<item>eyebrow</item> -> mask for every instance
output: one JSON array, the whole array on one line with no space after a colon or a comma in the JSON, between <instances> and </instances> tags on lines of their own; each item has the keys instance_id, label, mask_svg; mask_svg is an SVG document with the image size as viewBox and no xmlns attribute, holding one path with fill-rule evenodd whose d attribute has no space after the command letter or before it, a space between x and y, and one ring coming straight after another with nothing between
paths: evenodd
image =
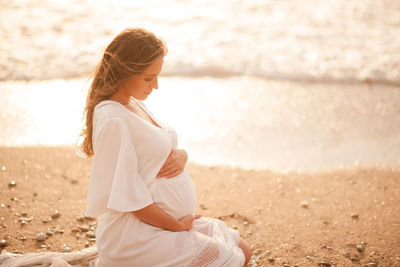
<instances>
[{"instance_id":1,"label":"eyebrow","mask_svg":"<svg viewBox=\"0 0 400 267\"><path fill-rule=\"evenodd\" d=\"M151 74L149 75L144 75L147 76L156 76L158 74Z\"/></svg>"}]
</instances>

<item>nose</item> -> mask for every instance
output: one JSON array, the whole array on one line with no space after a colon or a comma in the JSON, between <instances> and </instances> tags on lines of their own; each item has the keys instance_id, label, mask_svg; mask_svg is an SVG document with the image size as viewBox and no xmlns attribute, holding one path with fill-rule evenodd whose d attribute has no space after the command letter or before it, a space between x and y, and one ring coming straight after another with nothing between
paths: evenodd
<instances>
[{"instance_id":1,"label":"nose","mask_svg":"<svg viewBox=\"0 0 400 267\"><path fill-rule=\"evenodd\" d=\"M158 78L157 76L154 80L154 82L152 86L154 89L158 89Z\"/></svg>"}]
</instances>

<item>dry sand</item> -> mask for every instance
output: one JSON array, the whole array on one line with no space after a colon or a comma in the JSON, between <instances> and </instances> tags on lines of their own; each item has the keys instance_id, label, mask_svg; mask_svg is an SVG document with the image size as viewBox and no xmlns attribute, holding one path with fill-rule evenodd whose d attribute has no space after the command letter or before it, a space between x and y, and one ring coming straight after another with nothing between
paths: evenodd
<instances>
[{"instance_id":1,"label":"dry sand","mask_svg":"<svg viewBox=\"0 0 400 267\"><path fill-rule=\"evenodd\" d=\"M189 162L187 167L196 186L198 201L196 210L204 216L219 218L225 221L228 226L237 228L243 237L253 248L254 260L260 266L400 266L400 172L386 169L354 169L338 170L322 173L276 173L266 170L248 170L219 166L203 166ZM9 245L0 248L15 253L22 253L44 251L64 251L67 245L74 251L96 243L85 235L91 231L95 232L96 220L79 220L85 209L91 160L78 157L70 146L53 147L0 147L0 204L0 239ZM41 242L35 241L35 237L40 231L46 235L50 228L51 235ZM56 213L57 209L60 215L49 222L43 222ZM22 217L27 218L24 225L20 223ZM86 224L89 229L77 228ZM26 237L25 241L21 240L22 236Z\"/></svg>"}]
</instances>

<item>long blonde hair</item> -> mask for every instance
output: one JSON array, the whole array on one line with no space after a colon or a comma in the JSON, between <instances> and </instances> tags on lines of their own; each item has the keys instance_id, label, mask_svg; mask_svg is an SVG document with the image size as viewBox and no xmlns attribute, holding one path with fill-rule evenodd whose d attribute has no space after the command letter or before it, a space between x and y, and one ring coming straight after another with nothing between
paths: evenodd
<instances>
[{"instance_id":1,"label":"long blonde hair","mask_svg":"<svg viewBox=\"0 0 400 267\"><path fill-rule=\"evenodd\" d=\"M78 145L78 149L89 157L94 155L92 142L93 122L93 115L95 106L102 101L108 99L116 93L121 83L133 75L137 75L141 73L156 60L166 55L168 50L164 40L156 36L151 32L145 29L137 27L138 28L127 28L117 35L107 47L100 62L93 72L93 79L88 92L84 112L85 125L80 134L80 138L84 140Z\"/></svg>"}]
</instances>

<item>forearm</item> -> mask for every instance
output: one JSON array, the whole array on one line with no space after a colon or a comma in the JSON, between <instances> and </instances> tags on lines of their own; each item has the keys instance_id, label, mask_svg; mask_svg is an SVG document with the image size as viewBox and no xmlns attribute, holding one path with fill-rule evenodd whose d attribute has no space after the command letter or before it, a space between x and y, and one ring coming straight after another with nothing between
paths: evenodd
<instances>
[{"instance_id":1,"label":"forearm","mask_svg":"<svg viewBox=\"0 0 400 267\"><path fill-rule=\"evenodd\" d=\"M171 231L181 231L182 226L181 223L170 215L166 213L154 203L153 203L139 210L133 211L132 213L138 218L144 222L154 226L160 228Z\"/></svg>"}]
</instances>

